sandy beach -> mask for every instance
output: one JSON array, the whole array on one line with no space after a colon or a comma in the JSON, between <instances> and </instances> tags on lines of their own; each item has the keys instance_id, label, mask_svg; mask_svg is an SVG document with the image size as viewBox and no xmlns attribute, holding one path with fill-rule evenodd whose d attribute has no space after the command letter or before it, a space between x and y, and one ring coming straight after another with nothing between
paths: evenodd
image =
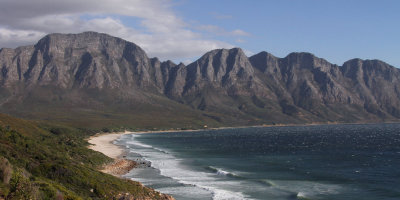
<instances>
[{"instance_id":1,"label":"sandy beach","mask_svg":"<svg viewBox=\"0 0 400 200\"><path fill-rule=\"evenodd\" d=\"M137 166L137 163L131 160L125 159L123 157L125 150L121 147L117 145L113 144L113 141L125 134L132 134L137 132L130 132L126 131L124 132L112 133L98 134L89 138L88 141L91 145L87 147L93 150L100 152L109 157L114 159L114 161L103 166L100 171L121 178L121 176L127 173L131 170ZM161 194L162 193L155 191L161 195L162 199L171 200L175 200L171 195ZM120 199L135 199L128 196L124 196L122 195Z\"/></svg>"},{"instance_id":2,"label":"sandy beach","mask_svg":"<svg viewBox=\"0 0 400 200\"><path fill-rule=\"evenodd\" d=\"M103 133L92 136L88 139L88 143L93 144L87 147L93 150L100 152L109 157L115 159L121 159L123 155L125 150L121 147L117 145L113 144L113 141L125 134L134 134L145 133L166 132L177 132L180 130L169 130L165 131L153 131L133 132L125 131L125 132ZM188 131L195 131L193 130L185 130Z\"/></svg>"},{"instance_id":3,"label":"sandy beach","mask_svg":"<svg viewBox=\"0 0 400 200\"><path fill-rule=\"evenodd\" d=\"M112 133L100 134L93 136L88 139L88 143L93 144L88 147L93 150L100 152L109 157L115 159L121 158L124 152L124 149L114 144L113 145L113 141L117 139L123 135L133 133L131 132L121 132L117 133Z\"/></svg>"},{"instance_id":4,"label":"sandy beach","mask_svg":"<svg viewBox=\"0 0 400 200\"><path fill-rule=\"evenodd\" d=\"M132 169L137 166L136 162L129 160L123 158L124 153L124 149L118 146L113 144L113 141L117 139L121 136L125 134L129 134L132 132L124 132L120 133L114 133L100 134L90 137L88 141L91 145L87 148L100 152L109 157L114 159L114 162L105 165L101 170L102 172L110 174L119 177L127 173Z\"/></svg>"}]
</instances>

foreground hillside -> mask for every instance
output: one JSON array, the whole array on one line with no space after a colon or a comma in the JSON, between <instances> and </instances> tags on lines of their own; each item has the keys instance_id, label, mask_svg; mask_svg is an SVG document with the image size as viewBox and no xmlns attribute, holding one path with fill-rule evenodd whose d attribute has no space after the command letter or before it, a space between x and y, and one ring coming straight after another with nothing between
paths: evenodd
<instances>
[{"instance_id":1,"label":"foreground hillside","mask_svg":"<svg viewBox=\"0 0 400 200\"><path fill-rule=\"evenodd\" d=\"M111 159L99 153L85 148L89 144L83 139L94 132L86 130L52 126L41 124L39 127L37 123L14 118L6 115L0 114L0 199L110 199L123 198L128 193L138 199L162 199L166 197L150 189L141 186L139 183L120 179L107 174L102 173L96 170L104 163Z\"/></svg>"},{"instance_id":2,"label":"foreground hillside","mask_svg":"<svg viewBox=\"0 0 400 200\"><path fill-rule=\"evenodd\" d=\"M117 126L136 128L165 127L196 128L205 126L271 124L284 123L386 122L400 120L400 70L380 60L368 60L352 59L339 66L330 63L309 53L292 53L283 58L276 57L264 51L248 58L240 48L212 50L189 65L177 64L170 61L161 62L156 58L149 58L143 49L133 43L104 34L93 32L86 32L78 34L49 34L34 45L10 49L0 49L0 111L21 117L55 121L80 127Z\"/></svg>"}]
</instances>

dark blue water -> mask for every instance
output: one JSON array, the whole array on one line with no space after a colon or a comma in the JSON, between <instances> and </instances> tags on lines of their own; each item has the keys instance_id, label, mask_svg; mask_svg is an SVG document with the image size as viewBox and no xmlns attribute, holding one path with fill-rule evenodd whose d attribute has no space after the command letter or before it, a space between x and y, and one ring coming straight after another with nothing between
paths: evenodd
<instances>
[{"instance_id":1,"label":"dark blue water","mask_svg":"<svg viewBox=\"0 0 400 200\"><path fill-rule=\"evenodd\" d=\"M129 158L151 161L153 167L135 169L127 176L163 192L171 194L178 199L334 199L358 199L362 200L375 199L400 199L400 124L378 124L374 125L336 125L250 128L230 129L188 132L125 135L117 143L123 145L131 150Z\"/></svg>"}]
</instances>

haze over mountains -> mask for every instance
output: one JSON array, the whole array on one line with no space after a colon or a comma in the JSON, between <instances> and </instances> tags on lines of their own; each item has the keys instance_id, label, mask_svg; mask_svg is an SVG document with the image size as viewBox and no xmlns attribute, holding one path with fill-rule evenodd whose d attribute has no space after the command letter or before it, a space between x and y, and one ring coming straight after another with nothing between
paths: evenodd
<instances>
[{"instance_id":1,"label":"haze over mountains","mask_svg":"<svg viewBox=\"0 0 400 200\"><path fill-rule=\"evenodd\" d=\"M190 128L205 124L222 125L245 125L283 123L344 122L365 122L398 121L400 117L400 70L380 60L368 60L352 59L339 66L330 63L309 53L292 53L281 59L264 51L248 58L240 48L214 50L207 53L196 61L188 65L174 63L170 61L161 62L156 58L149 58L141 48L133 43L104 34L93 32L86 32L78 34L51 34L44 37L36 45L0 50L0 111L18 116L39 119L49 119L62 122L74 121L77 114L81 117L77 120L86 120L94 123L99 120L107 124L111 124L122 121L127 124L145 124L152 120L158 120L161 126L172 124Z\"/></svg>"}]
</instances>

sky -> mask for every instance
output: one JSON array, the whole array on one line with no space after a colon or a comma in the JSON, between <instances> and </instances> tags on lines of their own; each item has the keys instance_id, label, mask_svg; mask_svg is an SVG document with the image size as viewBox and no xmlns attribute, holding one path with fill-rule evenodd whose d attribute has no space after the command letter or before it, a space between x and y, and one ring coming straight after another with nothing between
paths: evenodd
<instances>
[{"instance_id":1,"label":"sky","mask_svg":"<svg viewBox=\"0 0 400 200\"><path fill-rule=\"evenodd\" d=\"M157 57L163 60L170 60L187 63L194 61L208 51L219 48L241 47L249 57L264 50L279 57L284 57L292 52L309 52L330 62L339 65L352 58L371 59L380 59L396 67L400 67L400 1L394 0L279 0L118 0L0 0L0 47L14 48L18 46L35 44L40 38L50 33L78 33L86 31L93 31L105 33L133 42L143 48L150 57Z\"/></svg>"}]
</instances>

